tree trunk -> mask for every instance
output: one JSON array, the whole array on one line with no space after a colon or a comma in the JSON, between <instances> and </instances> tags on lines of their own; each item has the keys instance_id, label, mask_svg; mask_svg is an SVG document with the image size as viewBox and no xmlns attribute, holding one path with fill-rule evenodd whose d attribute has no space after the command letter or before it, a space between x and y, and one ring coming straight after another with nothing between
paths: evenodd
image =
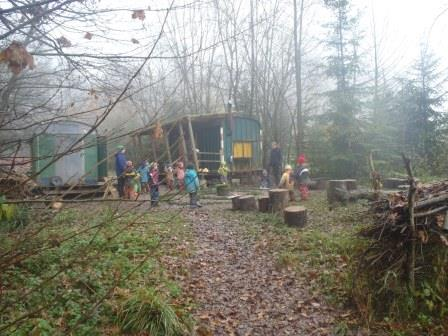
<instances>
[{"instance_id":1,"label":"tree trunk","mask_svg":"<svg viewBox=\"0 0 448 336\"><path fill-rule=\"evenodd\" d=\"M287 189L271 189L273 190L269 190L269 196L271 207L271 211L274 213L278 213L276 212L282 213L284 209L287 205L289 200L289 193Z\"/></svg>"},{"instance_id":2,"label":"tree trunk","mask_svg":"<svg viewBox=\"0 0 448 336\"><path fill-rule=\"evenodd\" d=\"M303 152L304 133L304 129L302 95L302 82L301 78L302 68L302 60L301 56L302 50L302 36L304 0L300 0L300 14L297 13L297 0L293 0L294 12L294 43L295 65L296 94L296 133L296 149L297 153Z\"/></svg>"},{"instance_id":3,"label":"tree trunk","mask_svg":"<svg viewBox=\"0 0 448 336\"><path fill-rule=\"evenodd\" d=\"M303 227L306 225L307 219L307 210L305 207L301 206L291 206L284 209L284 219L285 223L291 226L299 227Z\"/></svg>"}]
</instances>

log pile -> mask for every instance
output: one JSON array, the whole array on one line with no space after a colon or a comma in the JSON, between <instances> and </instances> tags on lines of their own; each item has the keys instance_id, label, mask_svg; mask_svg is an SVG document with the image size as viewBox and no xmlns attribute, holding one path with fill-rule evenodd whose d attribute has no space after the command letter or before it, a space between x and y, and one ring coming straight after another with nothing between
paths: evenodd
<instances>
[{"instance_id":1,"label":"log pile","mask_svg":"<svg viewBox=\"0 0 448 336\"><path fill-rule=\"evenodd\" d=\"M414 217L419 236L423 242L427 241L431 233L437 236L448 246L448 241L446 235L447 225L445 225L445 219L448 209L448 181L433 183L434 184L421 185L417 190L414 208ZM365 230L364 234L375 239L381 239L382 236L387 234L396 235L404 239L408 238L409 232L408 191L402 191L389 195L387 199L384 198L372 204L372 208L375 218L375 224L369 228Z\"/></svg>"},{"instance_id":2,"label":"log pile","mask_svg":"<svg viewBox=\"0 0 448 336\"><path fill-rule=\"evenodd\" d=\"M29 197L35 195L38 191L38 185L26 175L18 173L11 171L0 170L0 195L3 195L10 199L19 199Z\"/></svg>"},{"instance_id":3,"label":"log pile","mask_svg":"<svg viewBox=\"0 0 448 336\"><path fill-rule=\"evenodd\" d=\"M359 233L364 237L370 238L370 245L359 254L357 270L354 281L353 298L359 309L363 309L368 306L374 307L374 310L388 314L388 309L394 309L396 303L408 295L412 295L423 287L427 281L439 281L448 270L448 203L448 181L444 181L425 185L416 185L411 173L411 183L408 191L402 191L387 195L382 195L380 200L371 203L370 209L373 215L373 222ZM367 291L374 293L370 302L366 295ZM448 290L445 281L442 290Z\"/></svg>"}]
</instances>

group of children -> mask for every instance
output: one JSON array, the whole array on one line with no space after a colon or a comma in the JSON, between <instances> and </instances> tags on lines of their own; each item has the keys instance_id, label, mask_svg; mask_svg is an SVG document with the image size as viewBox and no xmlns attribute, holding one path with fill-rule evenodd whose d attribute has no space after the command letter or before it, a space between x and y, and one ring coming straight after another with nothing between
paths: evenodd
<instances>
[{"instance_id":1,"label":"group of children","mask_svg":"<svg viewBox=\"0 0 448 336\"><path fill-rule=\"evenodd\" d=\"M151 206L157 206L159 201L159 187L160 183L159 170L159 166L157 162L150 163L145 159L136 170L131 160L127 161L125 170L123 174L124 178L124 198L129 199L137 199L138 195L142 193L150 193ZM183 162L176 162L174 169L171 165L164 168L165 180L168 190L172 191L176 188L180 191L186 190L190 197L190 207L200 207L198 200L197 193L199 189L199 178L192 164L187 165L185 172Z\"/></svg>"},{"instance_id":2,"label":"group of children","mask_svg":"<svg viewBox=\"0 0 448 336\"><path fill-rule=\"evenodd\" d=\"M290 201L295 201L294 185L297 185L300 194L301 200L307 200L309 196L309 191L308 187L311 182L305 156L302 154L297 157L297 166L294 170L290 165L286 165L282 176L279 185L280 188L288 189L289 193Z\"/></svg>"}]
</instances>

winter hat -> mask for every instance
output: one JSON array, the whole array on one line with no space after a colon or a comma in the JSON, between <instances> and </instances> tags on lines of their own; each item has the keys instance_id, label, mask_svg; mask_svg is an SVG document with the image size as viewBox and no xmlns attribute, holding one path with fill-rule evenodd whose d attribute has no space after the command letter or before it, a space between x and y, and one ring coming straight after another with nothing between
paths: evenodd
<instances>
[{"instance_id":1,"label":"winter hat","mask_svg":"<svg viewBox=\"0 0 448 336\"><path fill-rule=\"evenodd\" d=\"M304 154L300 154L297 159L297 163L300 164L304 164L306 162L306 158Z\"/></svg>"},{"instance_id":2,"label":"winter hat","mask_svg":"<svg viewBox=\"0 0 448 336\"><path fill-rule=\"evenodd\" d=\"M285 171L288 170L292 170L292 166L288 164L285 166Z\"/></svg>"}]
</instances>

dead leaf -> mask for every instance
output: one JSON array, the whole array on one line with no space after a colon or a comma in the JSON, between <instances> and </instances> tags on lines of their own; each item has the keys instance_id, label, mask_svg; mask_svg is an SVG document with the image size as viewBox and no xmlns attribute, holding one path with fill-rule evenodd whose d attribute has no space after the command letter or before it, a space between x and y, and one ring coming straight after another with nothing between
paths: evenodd
<instances>
[{"instance_id":1,"label":"dead leaf","mask_svg":"<svg viewBox=\"0 0 448 336\"><path fill-rule=\"evenodd\" d=\"M0 62L7 62L10 69L14 74L18 74L28 66L30 69L34 69L34 60L32 55L28 53L25 47L20 43L15 41L10 44L11 45L0 53Z\"/></svg>"},{"instance_id":2,"label":"dead leaf","mask_svg":"<svg viewBox=\"0 0 448 336\"><path fill-rule=\"evenodd\" d=\"M132 37L131 42L135 44L139 44L140 43L137 39L133 38Z\"/></svg>"},{"instance_id":3,"label":"dead leaf","mask_svg":"<svg viewBox=\"0 0 448 336\"><path fill-rule=\"evenodd\" d=\"M84 36L85 39L91 40L93 36L93 34L89 32L86 32Z\"/></svg>"},{"instance_id":4,"label":"dead leaf","mask_svg":"<svg viewBox=\"0 0 448 336\"><path fill-rule=\"evenodd\" d=\"M72 45L71 41L66 38L67 37L62 36L61 37L56 39L56 40L60 46L64 48L65 46L65 48L72 47Z\"/></svg>"},{"instance_id":5,"label":"dead leaf","mask_svg":"<svg viewBox=\"0 0 448 336\"><path fill-rule=\"evenodd\" d=\"M146 18L145 13L145 11L143 10L134 10L132 15L132 19L138 19L142 21Z\"/></svg>"}]
</instances>

